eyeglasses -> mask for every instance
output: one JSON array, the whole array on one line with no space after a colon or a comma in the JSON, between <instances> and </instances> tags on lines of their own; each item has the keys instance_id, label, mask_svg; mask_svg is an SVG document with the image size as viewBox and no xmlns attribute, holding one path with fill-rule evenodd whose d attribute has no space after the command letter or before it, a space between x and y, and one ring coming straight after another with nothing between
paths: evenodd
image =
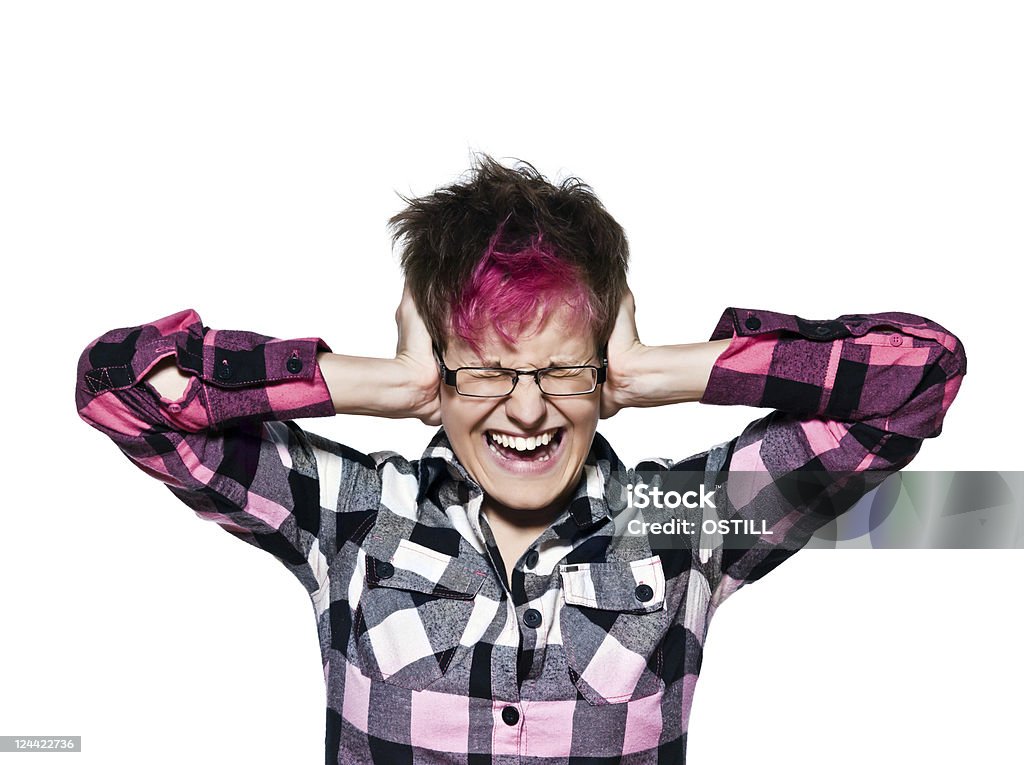
<instances>
[{"instance_id":1,"label":"eyeglasses","mask_svg":"<svg viewBox=\"0 0 1024 765\"><path fill-rule=\"evenodd\" d=\"M588 365L556 366L532 370L519 370L495 367L462 367L454 369L448 369L435 349L443 382L455 388L459 395L474 397L506 397L514 391L520 376L532 376L543 394L549 396L563 396L584 395L594 392L599 384L605 383L607 372L607 359L603 360L601 366Z\"/></svg>"}]
</instances>

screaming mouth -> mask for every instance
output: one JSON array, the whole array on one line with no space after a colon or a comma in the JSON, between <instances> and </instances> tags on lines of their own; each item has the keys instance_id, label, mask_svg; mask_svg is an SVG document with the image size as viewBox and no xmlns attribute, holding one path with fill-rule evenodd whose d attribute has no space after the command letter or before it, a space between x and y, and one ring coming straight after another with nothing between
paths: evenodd
<instances>
[{"instance_id":1,"label":"screaming mouth","mask_svg":"<svg viewBox=\"0 0 1024 765\"><path fill-rule=\"evenodd\" d=\"M563 437L564 428L554 428L529 437L511 435L495 431L488 431L486 435L489 448L496 454L505 459L528 461L547 461Z\"/></svg>"}]
</instances>

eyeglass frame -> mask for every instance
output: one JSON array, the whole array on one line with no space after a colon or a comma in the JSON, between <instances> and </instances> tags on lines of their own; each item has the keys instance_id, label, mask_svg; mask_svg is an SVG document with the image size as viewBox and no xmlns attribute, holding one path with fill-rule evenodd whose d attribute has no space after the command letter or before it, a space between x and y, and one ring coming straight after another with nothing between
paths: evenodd
<instances>
[{"instance_id":1,"label":"eyeglass frame","mask_svg":"<svg viewBox=\"0 0 1024 765\"><path fill-rule=\"evenodd\" d=\"M580 365L554 366L531 370L519 370L511 368L497 367L466 366L453 369L447 367L444 362L440 351L435 343L433 348L436 359L439 365L441 378L443 382L456 390L457 395L478 398L504 398L513 394L519 380L520 376L532 376L542 395L546 396L561 397L589 395L593 393L606 381L608 363L606 351L601 354L602 358L601 365ZM457 373L462 370L498 371L512 373L514 376L511 390L507 393L494 395L470 394L459 391L456 381ZM541 374L551 370L568 370L570 369L592 369L596 371L596 378L594 386L590 391L570 393L546 393L541 386Z\"/></svg>"}]
</instances>

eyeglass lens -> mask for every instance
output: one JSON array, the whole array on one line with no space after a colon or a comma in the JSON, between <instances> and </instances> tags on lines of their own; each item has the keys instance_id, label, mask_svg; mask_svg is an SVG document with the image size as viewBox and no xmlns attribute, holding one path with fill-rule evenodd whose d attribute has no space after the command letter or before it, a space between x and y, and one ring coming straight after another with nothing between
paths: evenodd
<instances>
[{"instance_id":1,"label":"eyeglass lens","mask_svg":"<svg viewBox=\"0 0 1024 765\"><path fill-rule=\"evenodd\" d=\"M515 386L516 374L510 371L479 369L459 369L456 374L456 385L459 393L465 395L488 396L502 396L510 394ZM582 394L591 392L596 389L597 370L590 368L547 369L539 375L541 392L553 395Z\"/></svg>"}]
</instances>

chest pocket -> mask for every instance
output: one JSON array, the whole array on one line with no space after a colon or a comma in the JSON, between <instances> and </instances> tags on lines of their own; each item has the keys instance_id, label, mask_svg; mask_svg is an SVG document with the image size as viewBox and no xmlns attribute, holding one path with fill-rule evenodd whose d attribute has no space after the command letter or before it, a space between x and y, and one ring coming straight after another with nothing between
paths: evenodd
<instances>
[{"instance_id":1,"label":"chest pocket","mask_svg":"<svg viewBox=\"0 0 1024 765\"><path fill-rule=\"evenodd\" d=\"M662 642L671 622L665 606L665 578L660 556L630 562L609 562L560 565L560 573L564 603L560 611L561 636L571 679L581 694L593 705L614 704L646 697L663 691L662 666Z\"/></svg>"},{"instance_id":2,"label":"chest pocket","mask_svg":"<svg viewBox=\"0 0 1024 765\"><path fill-rule=\"evenodd\" d=\"M380 546L371 546L366 558L364 587L354 615L353 636L359 666L366 675L407 689L422 690L442 677L449 667L456 663L472 649L463 641L484 576L470 563L404 539L398 539L391 555L383 556Z\"/></svg>"}]
</instances>

